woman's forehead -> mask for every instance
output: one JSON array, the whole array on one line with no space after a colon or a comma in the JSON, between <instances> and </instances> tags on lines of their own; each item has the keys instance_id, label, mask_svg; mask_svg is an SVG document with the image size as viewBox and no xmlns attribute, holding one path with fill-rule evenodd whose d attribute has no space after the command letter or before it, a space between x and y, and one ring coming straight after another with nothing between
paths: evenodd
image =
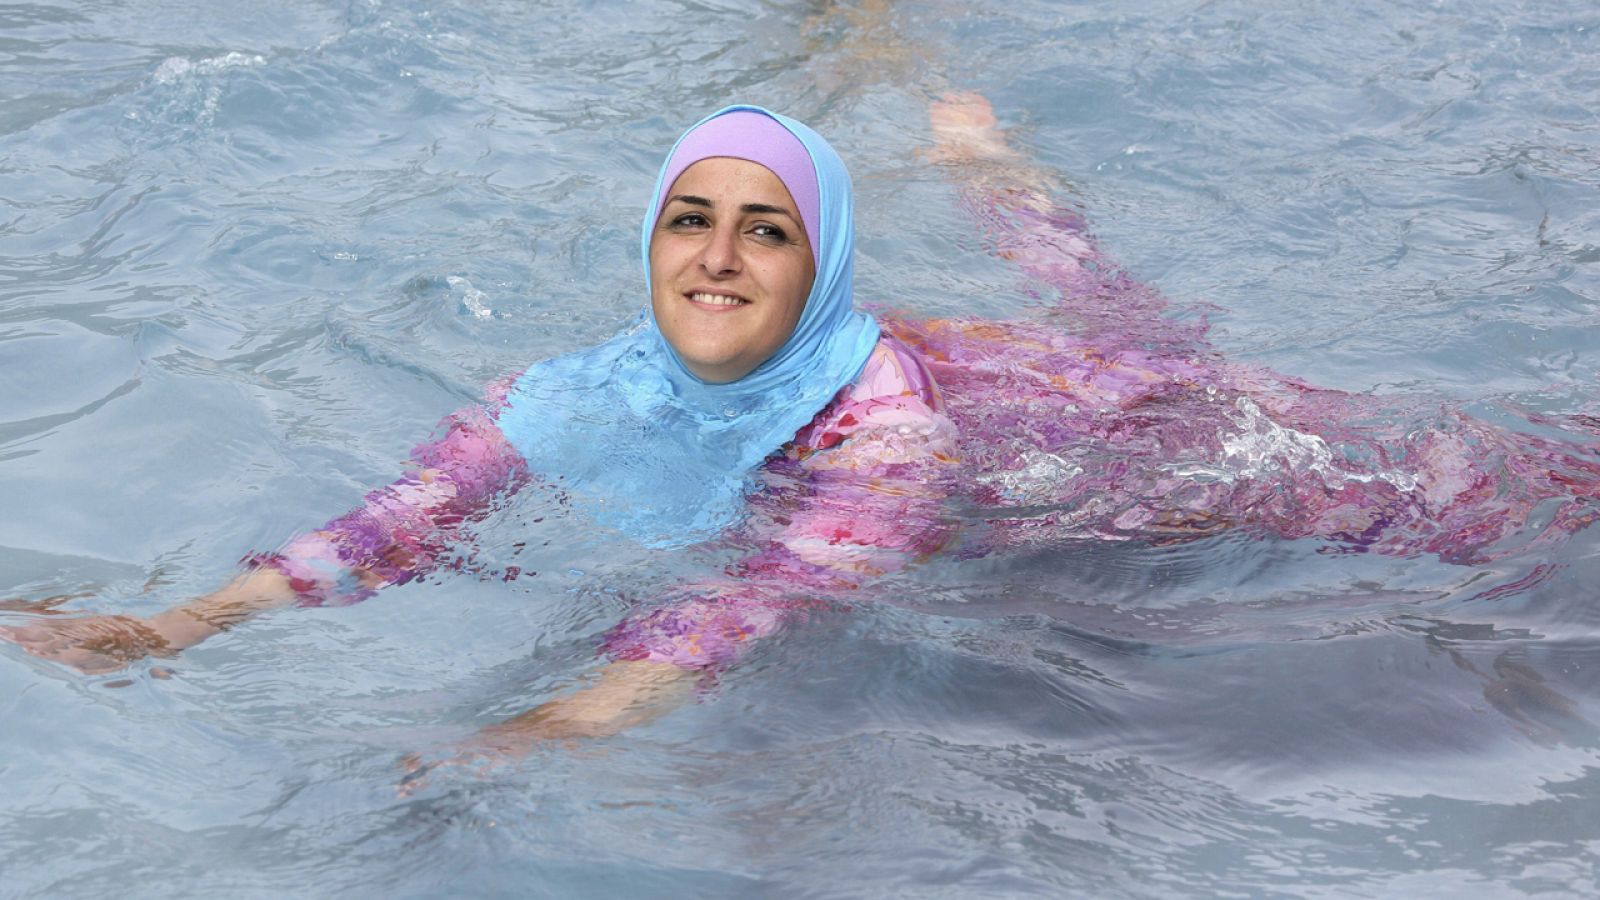
<instances>
[{"instance_id":1,"label":"woman's forehead","mask_svg":"<svg viewBox=\"0 0 1600 900\"><path fill-rule=\"evenodd\" d=\"M770 169L758 163L731 157L710 157L693 163L683 171L665 193L668 202L687 194L719 206L726 203L741 205L753 204L776 207L799 223L800 217L793 195L780 177Z\"/></svg>"}]
</instances>

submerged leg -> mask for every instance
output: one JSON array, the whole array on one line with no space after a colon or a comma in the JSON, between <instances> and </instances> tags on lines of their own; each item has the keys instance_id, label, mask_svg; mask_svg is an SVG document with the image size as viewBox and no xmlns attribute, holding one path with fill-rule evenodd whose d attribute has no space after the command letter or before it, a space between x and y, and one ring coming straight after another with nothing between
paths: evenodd
<instances>
[{"instance_id":1,"label":"submerged leg","mask_svg":"<svg viewBox=\"0 0 1600 900\"><path fill-rule=\"evenodd\" d=\"M950 414L962 430L975 499L992 508L1029 507L1029 541L1039 540L1040 523L1066 537L1168 540L1250 526L1281 537L1317 537L1397 555L1425 553L1463 564L1490 558L1543 511L1550 515L1536 539L1566 535L1600 517L1600 457L1592 443L1554 441L1490 425L1450 408L1324 390L1261 368L1222 360L1204 341L1204 326L1170 319L1164 297L1120 271L1098 249L1079 215L1051 206L1051 182L1007 143L986 100L976 94L953 94L933 104L934 159L949 168L994 254L1015 262L1032 281L1058 294L1044 318L1004 322L960 319L886 321L886 327L925 354L950 401Z\"/></svg>"}]
</instances>

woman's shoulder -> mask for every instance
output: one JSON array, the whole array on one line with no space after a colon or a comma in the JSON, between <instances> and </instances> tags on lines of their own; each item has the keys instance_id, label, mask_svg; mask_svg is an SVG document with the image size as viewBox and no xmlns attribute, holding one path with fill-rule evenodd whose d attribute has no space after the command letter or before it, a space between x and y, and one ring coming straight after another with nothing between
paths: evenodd
<instances>
[{"instance_id":1,"label":"woman's shoulder","mask_svg":"<svg viewBox=\"0 0 1600 900\"><path fill-rule=\"evenodd\" d=\"M884 333L880 338L859 376L808 424L797 433L792 447L802 459L813 452L833 447L852 435L863 430L886 428L900 434L929 434L946 430L949 422L943 414L944 404L933 376L920 356L895 337Z\"/></svg>"},{"instance_id":2,"label":"woman's shoulder","mask_svg":"<svg viewBox=\"0 0 1600 900\"><path fill-rule=\"evenodd\" d=\"M942 412L943 402L931 372L922 357L894 336L883 333L859 376L840 396L848 401L861 401L882 397L914 397L922 401L929 409Z\"/></svg>"}]
</instances>

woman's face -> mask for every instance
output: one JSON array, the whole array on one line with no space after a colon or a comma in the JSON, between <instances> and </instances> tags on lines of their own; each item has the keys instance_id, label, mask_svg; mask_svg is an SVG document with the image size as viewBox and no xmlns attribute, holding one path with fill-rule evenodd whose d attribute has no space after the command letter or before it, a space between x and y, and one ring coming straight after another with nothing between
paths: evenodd
<instances>
[{"instance_id":1,"label":"woman's face","mask_svg":"<svg viewBox=\"0 0 1600 900\"><path fill-rule=\"evenodd\" d=\"M795 331L816 274L811 247L794 201L779 177L762 165L739 159L713 156L686 167L668 191L650 242L651 297L654 315L661 332L690 371L703 380L722 384L743 378L774 354Z\"/></svg>"}]
</instances>

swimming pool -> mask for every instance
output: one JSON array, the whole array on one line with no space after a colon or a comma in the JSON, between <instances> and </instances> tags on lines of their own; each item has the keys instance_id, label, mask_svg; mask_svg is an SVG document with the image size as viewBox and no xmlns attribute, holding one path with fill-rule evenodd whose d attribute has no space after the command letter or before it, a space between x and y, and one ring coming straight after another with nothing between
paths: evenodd
<instances>
[{"instance_id":1,"label":"swimming pool","mask_svg":"<svg viewBox=\"0 0 1600 900\"><path fill-rule=\"evenodd\" d=\"M394 470L439 416L478 397L483 382L612 333L641 303L635 224L662 148L695 116L737 97L795 113L831 137L857 181L860 298L883 309L1005 317L1038 302L1012 266L989 255L942 172L924 162L927 99L950 87L984 91L1034 162L1058 174L1110 253L1173 300L1179 322L1207 319L1219 353L1333 388L1454 405L1510 429L1573 440L1554 420L1599 411L1600 14L1581 2L1269 8L1239 3L873 5L611 4L363 3L0 6L0 595L30 599L81 591L71 608L145 614L226 580L239 557L341 513ZM548 748L495 771L442 773L413 797L396 796L403 755L441 746L564 689L592 667L597 636L661 587L717 564L714 553L655 552L549 517L531 500L495 511L454 570L346 609L279 611L171 659L86 678L0 647L0 872L16 896L189 894L910 895L1509 894L1547 889L1593 893L1599 839L1597 530L1477 567L1233 533L1167 546L1081 541L976 558L954 553L877 585L846 612L811 617L720 678L698 703L614 740Z\"/></svg>"}]
</instances>

